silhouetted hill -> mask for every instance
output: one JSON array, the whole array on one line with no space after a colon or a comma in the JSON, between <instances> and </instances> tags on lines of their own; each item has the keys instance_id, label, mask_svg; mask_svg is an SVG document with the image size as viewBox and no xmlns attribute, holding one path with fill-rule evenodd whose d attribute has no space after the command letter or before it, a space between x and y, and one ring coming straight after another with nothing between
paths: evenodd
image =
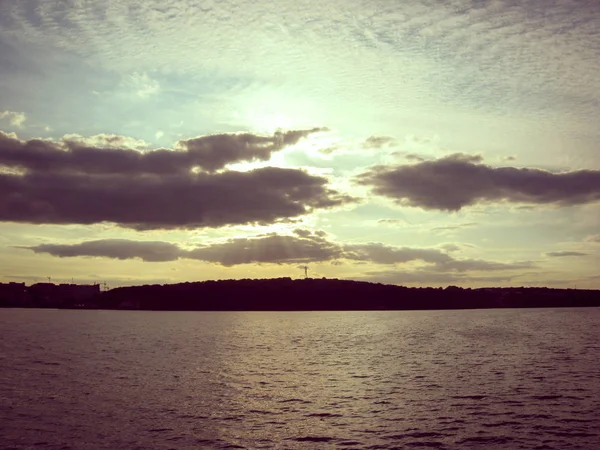
<instances>
[{"instance_id":1,"label":"silhouetted hill","mask_svg":"<svg viewBox=\"0 0 600 450\"><path fill-rule=\"evenodd\" d=\"M331 279L311 279L293 280L289 278L274 279L252 279L195 282L166 285L152 285L117 288L101 294L94 302L95 307L104 308L166 310L370 310L402 310L545 307L579 307L600 306L600 290L586 290L537 288L499 288L465 289L453 286L445 288L414 288L355 281Z\"/></svg>"},{"instance_id":2,"label":"silhouetted hill","mask_svg":"<svg viewBox=\"0 0 600 450\"><path fill-rule=\"evenodd\" d=\"M54 285L50 283L40 283L27 287L22 283L4 284L0 290L0 307L86 308L164 310L389 310L462 309L491 308L556 307L577 307L600 306L600 290L586 290L538 288L497 288L465 289L453 286L445 288L415 288L356 281L332 279L300 279L280 278L276 279L251 279L193 282L165 285L152 285L123 287L100 293L98 285Z\"/></svg>"}]
</instances>

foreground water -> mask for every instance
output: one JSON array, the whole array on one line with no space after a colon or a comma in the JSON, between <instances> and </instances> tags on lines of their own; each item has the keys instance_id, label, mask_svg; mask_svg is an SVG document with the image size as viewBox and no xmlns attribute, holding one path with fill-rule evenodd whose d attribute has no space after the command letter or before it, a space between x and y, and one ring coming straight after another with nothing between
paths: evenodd
<instances>
[{"instance_id":1,"label":"foreground water","mask_svg":"<svg viewBox=\"0 0 600 450\"><path fill-rule=\"evenodd\" d=\"M0 448L104 449L233 448L482 448L531 449L598 448L600 415L600 309L439 311L405 312L308 312L303 313L66 311L68 310L0 310Z\"/></svg>"}]
</instances>

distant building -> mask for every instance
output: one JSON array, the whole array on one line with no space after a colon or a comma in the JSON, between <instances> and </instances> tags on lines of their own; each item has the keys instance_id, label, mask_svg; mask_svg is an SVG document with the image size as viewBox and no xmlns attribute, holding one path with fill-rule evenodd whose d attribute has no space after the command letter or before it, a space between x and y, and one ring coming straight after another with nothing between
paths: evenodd
<instances>
[{"instance_id":1,"label":"distant building","mask_svg":"<svg viewBox=\"0 0 600 450\"><path fill-rule=\"evenodd\" d=\"M0 304L11 305L20 305L24 303L26 298L26 287L24 283L9 282L11 283L0 283Z\"/></svg>"},{"instance_id":2,"label":"distant building","mask_svg":"<svg viewBox=\"0 0 600 450\"><path fill-rule=\"evenodd\" d=\"M88 300L92 298L100 293L100 285L97 284L91 285L63 284L58 285L57 294L60 297L65 301L83 301Z\"/></svg>"},{"instance_id":3,"label":"distant building","mask_svg":"<svg viewBox=\"0 0 600 450\"><path fill-rule=\"evenodd\" d=\"M42 306L60 306L66 304L70 304L82 302L91 299L100 293L100 285L61 284L57 285L52 283L37 283L27 288L27 293L30 301L35 304Z\"/></svg>"}]
</instances>

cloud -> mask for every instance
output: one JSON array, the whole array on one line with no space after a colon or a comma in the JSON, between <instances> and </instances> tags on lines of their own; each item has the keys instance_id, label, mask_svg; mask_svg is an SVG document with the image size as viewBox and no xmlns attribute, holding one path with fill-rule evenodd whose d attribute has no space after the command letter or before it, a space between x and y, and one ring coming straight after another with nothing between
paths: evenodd
<instances>
[{"instance_id":1,"label":"cloud","mask_svg":"<svg viewBox=\"0 0 600 450\"><path fill-rule=\"evenodd\" d=\"M340 145L334 145L324 148L318 149L318 152L324 155L329 155L341 149L343 147Z\"/></svg>"},{"instance_id":2,"label":"cloud","mask_svg":"<svg viewBox=\"0 0 600 450\"><path fill-rule=\"evenodd\" d=\"M553 257L569 257L586 256L589 254L580 252L572 251L558 251L556 252L549 252L545 253L546 256Z\"/></svg>"},{"instance_id":3,"label":"cloud","mask_svg":"<svg viewBox=\"0 0 600 450\"><path fill-rule=\"evenodd\" d=\"M178 259L181 255L181 249L177 246L173 244L165 242L149 241L136 241L124 239L107 239L86 242L68 245L50 244L43 244L32 247L19 247L31 249L36 253L47 253L51 255L63 258L68 257L86 256L93 257L103 257L122 260L136 258L149 262L159 262L172 261Z\"/></svg>"},{"instance_id":4,"label":"cloud","mask_svg":"<svg viewBox=\"0 0 600 450\"><path fill-rule=\"evenodd\" d=\"M284 132L277 132L272 136L266 137L249 133L237 134L218 134L180 141L176 144L176 148L187 152L197 165L208 171L215 171L221 169L230 163L243 161L268 160L273 152L295 144L302 138L314 133L327 130L324 128L315 128L307 130L295 130Z\"/></svg>"},{"instance_id":5,"label":"cloud","mask_svg":"<svg viewBox=\"0 0 600 450\"><path fill-rule=\"evenodd\" d=\"M76 134L70 134L63 136L62 140L65 144L65 150L67 151L79 148L89 151L93 148L112 149L144 149L149 145L144 140L112 134L100 134L86 137Z\"/></svg>"},{"instance_id":6,"label":"cloud","mask_svg":"<svg viewBox=\"0 0 600 450\"><path fill-rule=\"evenodd\" d=\"M439 247L447 252L454 252L461 251L462 249L461 245L465 246L469 246L465 244L458 245L460 244L451 243L447 243L442 245Z\"/></svg>"},{"instance_id":7,"label":"cloud","mask_svg":"<svg viewBox=\"0 0 600 450\"><path fill-rule=\"evenodd\" d=\"M342 250L340 246L327 240L321 236L303 231L298 236L289 236L272 234L256 238L242 238L232 239L226 242L199 248L191 251L187 254L188 258L216 263L226 266L253 263L303 263L328 261L342 256Z\"/></svg>"},{"instance_id":8,"label":"cloud","mask_svg":"<svg viewBox=\"0 0 600 450\"><path fill-rule=\"evenodd\" d=\"M373 243L369 244L348 245L344 247L345 253L345 258L360 261L366 261L378 264L401 264L414 261L422 261L431 265L436 272L452 272L485 271L514 270L533 267L533 263L529 262L505 263L473 259L456 259L449 254L439 249L431 248L427 249L389 246L379 243Z\"/></svg>"},{"instance_id":9,"label":"cloud","mask_svg":"<svg viewBox=\"0 0 600 450\"><path fill-rule=\"evenodd\" d=\"M466 228L472 227L477 225L477 223L473 222L469 223L465 223L454 225L447 226L437 227L432 228L431 231L445 233L454 231Z\"/></svg>"},{"instance_id":10,"label":"cloud","mask_svg":"<svg viewBox=\"0 0 600 450\"><path fill-rule=\"evenodd\" d=\"M25 113L19 112L15 112L7 110L0 112L0 120L6 119L10 125L18 128L22 128L25 121L26 117Z\"/></svg>"},{"instance_id":11,"label":"cloud","mask_svg":"<svg viewBox=\"0 0 600 450\"><path fill-rule=\"evenodd\" d=\"M395 144L395 139L391 137L385 136L371 136L364 141L361 148L370 149L377 149L381 148L385 146L390 146Z\"/></svg>"},{"instance_id":12,"label":"cloud","mask_svg":"<svg viewBox=\"0 0 600 450\"><path fill-rule=\"evenodd\" d=\"M343 251L340 245L327 241L320 232L313 232L306 230L296 230L295 235L278 235L274 233L251 238L235 238L221 243L217 243L188 250L167 242L144 241L136 241L121 239L96 240L77 244L46 244L30 247L19 247L29 249L37 253L46 253L59 257L71 257L82 256L103 257L115 259L128 259L137 258L150 262L173 261L182 258L215 263L226 266L254 263L299 263L328 261L340 257Z\"/></svg>"},{"instance_id":13,"label":"cloud","mask_svg":"<svg viewBox=\"0 0 600 450\"><path fill-rule=\"evenodd\" d=\"M47 253L61 257L88 256L99 256L116 259L140 258L146 261L170 261L178 259L193 259L228 266L257 263L289 264L326 262L338 263L342 260L358 263L369 263L381 265L395 265L421 261L427 264L426 269L438 273L457 273L514 270L533 267L531 262L506 263L469 259L457 259L440 249L434 248L415 248L391 246L379 243L356 244L346 245L329 239L324 232L296 229L292 235L282 235L274 233L244 238L236 238L201 246L188 250L169 243L120 240L102 240L73 244L44 244L27 248L37 253Z\"/></svg>"},{"instance_id":14,"label":"cloud","mask_svg":"<svg viewBox=\"0 0 600 450\"><path fill-rule=\"evenodd\" d=\"M161 90L160 83L156 80L152 78L146 73L140 73L136 72L123 78L122 83L121 83L123 87L134 92L139 98L146 99L155 95Z\"/></svg>"},{"instance_id":15,"label":"cloud","mask_svg":"<svg viewBox=\"0 0 600 450\"><path fill-rule=\"evenodd\" d=\"M238 224L268 224L306 214L316 209L333 207L349 202L350 198L328 188L326 179L299 170L268 167L247 172L232 171L216 174L197 173L161 175L141 174L134 177L120 174L52 173L0 174L0 221L65 224L88 224L104 222L113 222L125 227L141 229L215 227Z\"/></svg>"},{"instance_id":16,"label":"cloud","mask_svg":"<svg viewBox=\"0 0 600 450\"><path fill-rule=\"evenodd\" d=\"M598 235L592 235L588 236L585 240L587 242L600 243L600 234L596 234Z\"/></svg>"},{"instance_id":17,"label":"cloud","mask_svg":"<svg viewBox=\"0 0 600 450\"><path fill-rule=\"evenodd\" d=\"M491 271L514 270L518 270L527 269L535 267L534 263L530 261L508 263L504 263L475 259L453 260L443 262L436 265L436 269L441 272L457 272L461 273L475 271Z\"/></svg>"},{"instance_id":18,"label":"cloud","mask_svg":"<svg viewBox=\"0 0 600 450\"><path fill-rule=\"evenodd\" d=\"M412 153L400 152L394 152L393 155L396 156L400 156L407 160L411 161L415 161L422 162L427 160L428 158L425 157L417 154Z\"/></svg>"},{"instance_id":19,"label":"cloud","mask_svg":"<svg viewBox=\"0 0 600 450\"><path fill-rule=\"evenodd\" d=\"M173 151L164 149L140 151L129 148L144 142L113 135L98 135L87 140L75 135L68 136L59 142L38 139L19 141L14 134L0 133L0 165L10 169L0 173L0 221L66 224L85 224L111 222L138 229L212 227L237 224L271 223L309 213L314 209L335 207L353 199L327 187L327 178L307 174L301 170L267 167L246 172L228 171L213 173L214 169L223 167L228 162L268 157L269 152L294 143L314 130L297 130L264 137L249 134L208 136L186 141L187 150ZM195 173L192 168L203 167L207 172ZM104 144L100 148L91 144Z\"/></svg>"},{"instance_id":20,"label":"cloud","mask_svg":"<svg viewBox=\"0 0 600 450\"><path fill-rule=\"evenodd\" d=\"M457 211L464 207L481 203L502 202L544 204L564 206L594 202L600 200L600 170L585 170L557 173L537 169L506 167L496 168L480 163L482 157L462 154L454 154L432 161L425 161L410 165L388 166L377 166L360 175L357 180L359 184L370 186L375 194L390 198L401 204L431 210Z\"/></svg>"},{"instance_id":21,"label":"cloud","mask_svg":"<svg viewBox=\"0 0 600 450\"><path fill-rule=\"evenodd\" d=\"M294 144L307 135L324 130L322 127L307 130L294 130L276 133L272 136L261 136L249 133L208 135L180 141L176 145L176 150L159 149L141 152L133 149L145 146L145 142L127 137L111 135L98 135L87 138L77 135L66 135L60 142L36 139L21 142L12 134L0 133L0 166L16 167L37 172L78 172L116 174L164 174L187 173L195 167L211 172L224 168L228 164L244 161L268 160L273 152Z\"/></svg>"},{"instance_id":22,"label":"cloud","mask_svg":"<svg viewBox=\"0 0 600 450\"><path fill-rule=\"evenodd\" d=\"M379 219L378 222L379 224L386 225L394 226L403 227L411 225L410 222L407 221L403 219Z\"/></svg>"},{"instance_id":23,"label":"cloud","mask_svg":"<svg viewBox=\"0 0 600 450\"><path fill-rule=\"evenodd\" d=\"M370 244L365 244L349 245L345 246L346 258L359 261L367 261L379 264L399 264L418 260L430 263L439 264L453 259L448 255L437 249L424 249L388 246L380 243L372 243Z\"/></svg>"},{"instance_id":24,"label":"cloud","mask_svg":"<svg viewBox=\"0 0 600 450\"><path fill-rule=\"evenodd\" d=\"M295 52L274 51L295 44L319 49L327 39L332 51L320 50L333 67L349 71L344 89L366 91L364 72L373 75L382 71L381 67L358 67L350 61L340 66L352 51L385 52L399 61L391 67L413 75L404 57L437 56L439 73L422 74L423 78L439 76L440 84L447 85L455 79L447 77L456 66L455 83L459 85L467 75L478 75L482 78L476 86L463 86L463 96L469 97L480 88L524 80L524 90L556 85L569 93L594 93L593 88L597 85L594 77L596 30L593 23L598 14L593 1L566 0L549 4L518 4L500 1L481 2L467 1L453 3L452 7L434 3L389 3L375 1L358 5L313 5L309 11L294 2L284 1L280 9L275 10L247 3L243 17L235 16L226 5L215 4L205 7L190 1L164 1L165 8L157 8L157 2L138 3L108 0L101 5L89 5L81 1L77 8L61 8L51 2L37 1L35 15L20 3L6 10L5 29L17 35L111 63L116 66L130 68L154 66L158 57L166 68L177 67L188 71L202 69L208 61L219 63L229 70L248 65L255 70L269 71L276 60L282 67L278 70L295 70L309 64ZM565 60L568 66L577 68L578 78L564 76ZM227 40L239 43L228 52L222 52L222 43ZM81 36L88 36L95 43L93 53ZM392 102L386 88L376 84ZM405 84L413 80L397 77ZM508 92L509 100L519 94ZM582 85L581 78L591 82ZM255 48L261 41L264 48ZM536 69L536 77L529 76Z\"/></svg>"}]
</instances>

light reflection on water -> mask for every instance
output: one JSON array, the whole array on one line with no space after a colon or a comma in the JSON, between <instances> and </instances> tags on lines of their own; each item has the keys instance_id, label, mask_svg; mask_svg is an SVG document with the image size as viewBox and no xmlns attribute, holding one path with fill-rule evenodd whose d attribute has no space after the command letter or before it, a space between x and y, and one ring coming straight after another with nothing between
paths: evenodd
<instances>
[{"instance_id":1,"label":"light reflection on water","mask_svg":"<svg viewBox=\"0 0 600 450\"><path fill-rule=\"evenodd\" d=\"M22 310L0 310L0 448L156 448L395 448L399 447L462 448L595 448L600 439L600 398L596 391L600 374L600 309L385 312L149 312Z\"/></svg>"}]
</instances>

